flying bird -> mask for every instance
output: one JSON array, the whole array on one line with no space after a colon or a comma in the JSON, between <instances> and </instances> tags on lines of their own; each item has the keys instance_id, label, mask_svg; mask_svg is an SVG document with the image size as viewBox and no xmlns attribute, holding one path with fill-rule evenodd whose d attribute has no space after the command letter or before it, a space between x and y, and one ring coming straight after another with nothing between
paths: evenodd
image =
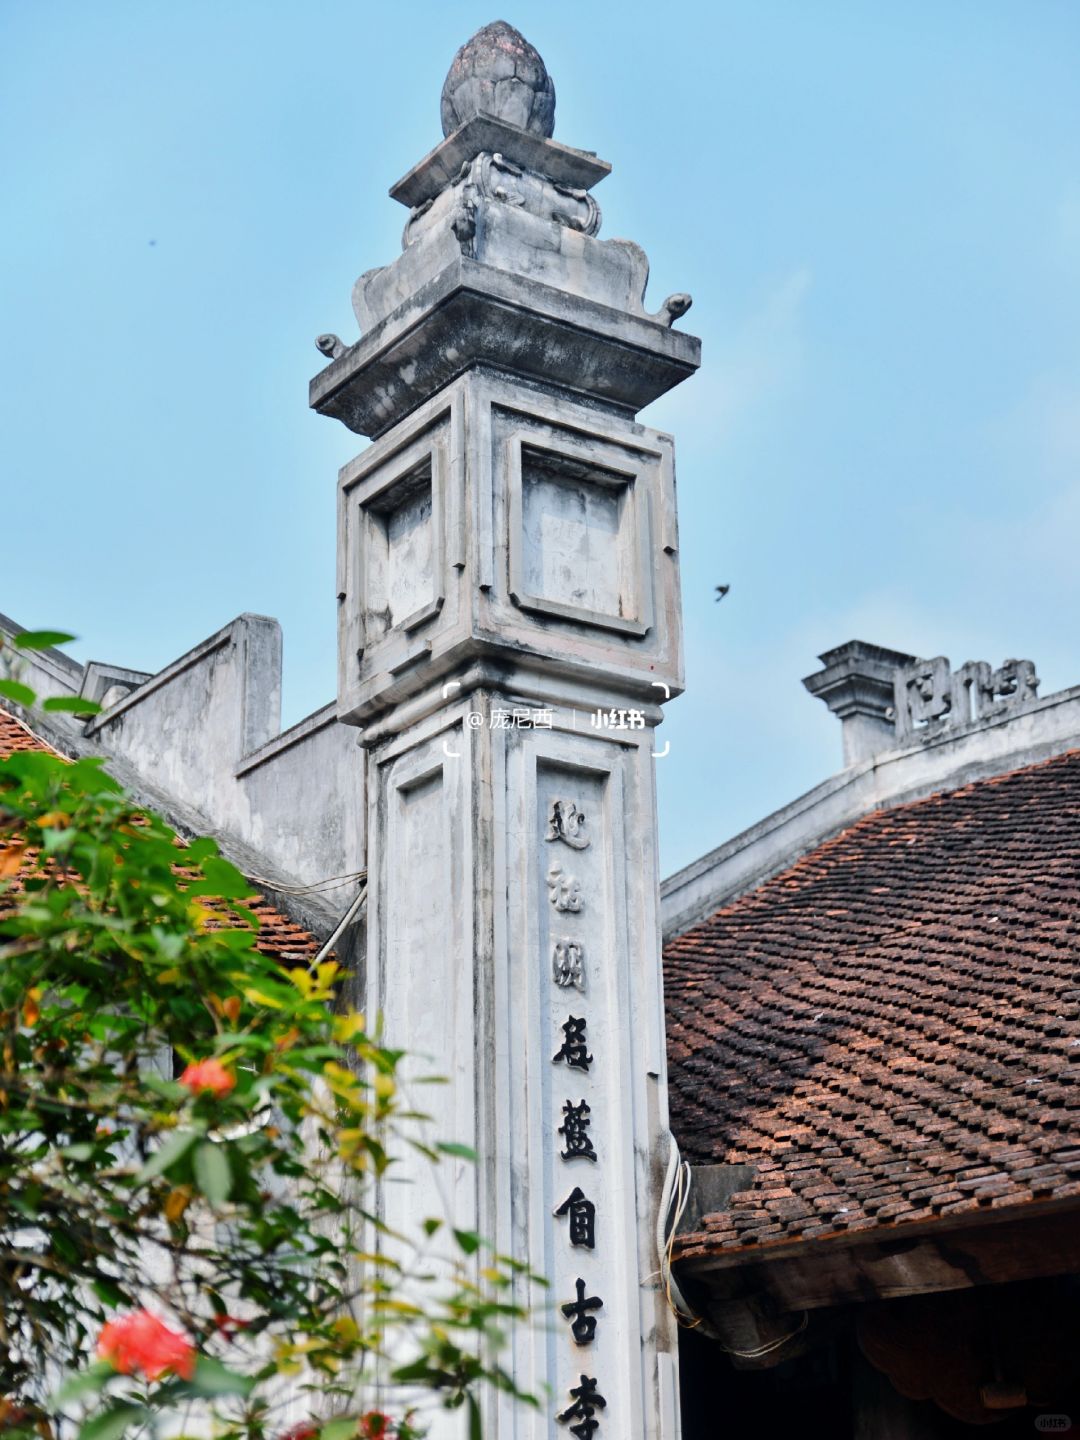
<instances>
[{"instance_id":1,"label":"flying bird","mask_svg":"<svg viewBox=\"0 0 1080 1440\"><path fill-rule=\"evenodd\" d=\"M721 601L728 593L730 589L730 584L720 584L715 586L716 596L715 595L716 602Z\"/></svg>"}]
</instances>

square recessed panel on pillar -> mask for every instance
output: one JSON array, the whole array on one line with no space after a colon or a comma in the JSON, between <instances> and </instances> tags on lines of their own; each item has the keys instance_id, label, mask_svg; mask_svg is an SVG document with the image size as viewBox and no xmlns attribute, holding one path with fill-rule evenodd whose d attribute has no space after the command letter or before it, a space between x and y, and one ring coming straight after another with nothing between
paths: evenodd
<instances>
[{"instance_id":1,"label":"square recessed panel on pillar","mask_svg":"<svg viewBox=\"0 0 1080 1440\"><path fill-rule=\"evenodd\" d=\"M647 503L637 469L629 468L629 456L569 435L557 437L551 431L539 442L527 432L516 433L506 441L509 518L510 596L521 609L638 636L647 633L651 611L651 588L644 549L645 529L643 509Z\"/></svg>"},{"instance_id":2,"label":"square recessed panel on pillar","mask_svg":"<svg viewBox=\"0 0 1080 1440\"><path fill-rule=\"evenodd\" d=\"M339 551L340 661L342 682L355 686L361 671L394 674L430 654L433 629L449 593L447 518L451 421L450 406L444 403L396 438L394 446L373 446L342 471L340 491Z\"/></svg>"}]
</instances>

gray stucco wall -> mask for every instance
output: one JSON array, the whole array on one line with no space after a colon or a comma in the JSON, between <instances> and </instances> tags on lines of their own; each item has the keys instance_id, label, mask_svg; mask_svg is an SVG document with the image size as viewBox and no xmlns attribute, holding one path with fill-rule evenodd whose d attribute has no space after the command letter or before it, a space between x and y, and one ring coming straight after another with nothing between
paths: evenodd
<instances>
[{"instance_id":1,"label":"gray stucco wall","mask_svg":"<svg viewBox=\"0 0 1080 1440\"><path fill-rule=\"evenodd\" d=\"M33 715L34 727L62 750L105 755L115 774L144 801L164 810L181 830L211 832L247 874L264 878L274 887L318 887L300 905L306 922L322 930L346 909L356 892L355 881L324 886L365 868L364 760L356 729L339 724L334 702L280 734L281 632L275 619L244 614L157 673L140 681L130 692L89 723L65 714ZM19 677L41 696L84 693L100 666L83 667L55 650L29 653L19 659ZM16 634L22 628L0 616L0 631Z\"/></svg>"}]
</instances>

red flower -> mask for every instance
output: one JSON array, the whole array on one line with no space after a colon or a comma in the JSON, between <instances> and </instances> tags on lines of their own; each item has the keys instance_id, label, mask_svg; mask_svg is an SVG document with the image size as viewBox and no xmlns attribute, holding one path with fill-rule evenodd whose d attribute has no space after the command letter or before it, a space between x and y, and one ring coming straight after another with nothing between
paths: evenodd
<instances>
[{"instance_id":1,"label":"red flower","mask_svg":"<svg viewBox=\"0 0 1080 1440\"><path fill-rule=\"evenodd\" d=\"M279 1436L277 1440L312 1440L319 1434L319 1426L309 1421L301 1421Z\"/></svg>"},{"instance_id":2,"label":"red flower","mask_svg":"<svg viewBox=\"0 0 1080 1440\"><path fill-rule=\"evenodd\" d=\"M235 1078L221 1062L213 1057L199 1062L189 1064L180 1077L180 1083L186 1085L196 1094L208 1091L219 1097L226 1095L236 1086Z\"/></svg>"},{"instance_id":3,"label":"red flower","mask_svg":"<svg viewBox=\"0 0 1080 1440\"><path fill-rule=\"evenodd\" d=\"M234 1332L244 1330L250 1327L250 1321L237 1318L227 1314L219 1314L214 1317L213 1323L217 1331L226 1337L230 1337Z\"/></svg>"},{"instance_id":4,"label":"red flower","mask_svg":"<svg viewBox=\"0 0 1080 1440\"><path fill-rule=\"evenodd\" d=\"M196 1352L194 1347L183 1334L173 1330L149 1311L142 1309L110 1322L103 1327L97 1345L98 1357L109 1361L119 1374L142 1373L148 1379L155 1380L170 1372L184 1379L191 1379L194 1375Z\"/></svg>"}]
</instances>

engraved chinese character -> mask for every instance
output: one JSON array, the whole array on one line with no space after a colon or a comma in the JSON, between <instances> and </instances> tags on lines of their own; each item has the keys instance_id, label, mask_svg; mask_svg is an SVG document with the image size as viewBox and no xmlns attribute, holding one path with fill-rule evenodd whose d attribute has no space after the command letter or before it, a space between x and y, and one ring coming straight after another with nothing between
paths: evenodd
<instances>
[{"instance_id":1,"label":"engraved chinese character","mask_svg":"<svg viewBox=\"0 0 1080 1440\"><path fill-rule=\"evenodd\" d=\"M586 1036L586 1019L570 1016L561 1027L565 1037L561 1048L552 1058L554 1063L565 1062L568 1067L587 1071L593 1058L587 1051Z\"/></svg>"},{"instance_id":2,"label":"engraved chinese character","mask_svg":"<svg viewBox=\"0 0 1080 1440\"><path fill-rule=\"evenodd\" d=\"M599 1427L599 1422L594 1418L596 1410L606 1408L606 1399L598 1392L596 1379L581 1374L579 1387L571 1388L569 1393L574 1403L556 1417L560 1424L569 1424L571 1433L579 1440L590 1440Z\"/></svg>"},{"instance_id":3,"label":"engraved chinese character","mask_svg":"<svg viewBox=\"0 0 1080 1440\"><path fill-rule=\"evenodd\" d=\"M545 840L550 841L562 841L573 849L582 850L588 847L590 839L582 833L586 818L584 812L580 811L575 802L563 798L552 801Z\"/></svg>"},{"instance_id":4,"label":"engraved chinese character","mask_svg":"<svg viewBox=\"0 0 1080 1440\"><path fill-rule=\"evenodd\" d=\"M595 1205L584 1194L580 1187L575 1187L565 1201L553 1212L556 1217L569 1216L569 1241L572 1247L595 1249Z\"/></svg>"},{"instance_id":5,"label":"engraved chinese character","mask_svg":"<svg viewBox=\"0 0 1080 1440\"><path fill-rule=\"evenodd\" d=\"M571 1332L574 1342L580 1346L591 1344L595 1335L598 1320L588 1312L602 1308L603 1303L601 1298L596 1296L587 1297L585 1282L580 1276L576 1281L576 1299L560 1307L564 1316L571 1321Z\"/></svg>"},{"instance_id":6,"label":"engraved chinese character","mask_svg":"<svg viewBox=\"0 0 1080 1440\"><path fill-rule=\"evenodd\" d=\"M574 987L581 991L585 990L584 954L582 945L568 937L564 937L554 942L552 965L552 971L555 984L562 988Z\"/></svg>"},{"instance_id":7,"label":"engraved chinese character","mask_svg":"<svg viewBox=\"0 0 1080 1440\"><path fill-rule=\"evenodd\" d=\"M597 1156L588 1134L590 1109L586 1101L582 1100L578 1105L566 1100L563 1107L564 1123L557 1131L564 1137L565 1148L561 1153L563 1159L586 1158L596 1162Z\"/></svg>"},{"instance_id":8,"label":"engraved chinese character","mask_svg":"<svg viewBox=\"0 0 1080 1440\"><path fill-rule=\"evenodd\" d=\"M582 908L582 902L580 881L574 876L563 872L562 867L556 864L549 869L547 879L550 901L557 911L578 913Z\"/></svg>"},{"instance_id":9,"label":"engraved chinese character","mask_svg":"<svg viewBox=\"0 0 1080 1440\"><path fill-rule=\"evenodd\" d=\"M948 659L940 656L928 661L919 661L896 672L894 680L894 701L896 713L896 734L904 741L914 734L934 734L948 723L946 718L953 707L953 684Z\"/></svg>"}]
</instances>

